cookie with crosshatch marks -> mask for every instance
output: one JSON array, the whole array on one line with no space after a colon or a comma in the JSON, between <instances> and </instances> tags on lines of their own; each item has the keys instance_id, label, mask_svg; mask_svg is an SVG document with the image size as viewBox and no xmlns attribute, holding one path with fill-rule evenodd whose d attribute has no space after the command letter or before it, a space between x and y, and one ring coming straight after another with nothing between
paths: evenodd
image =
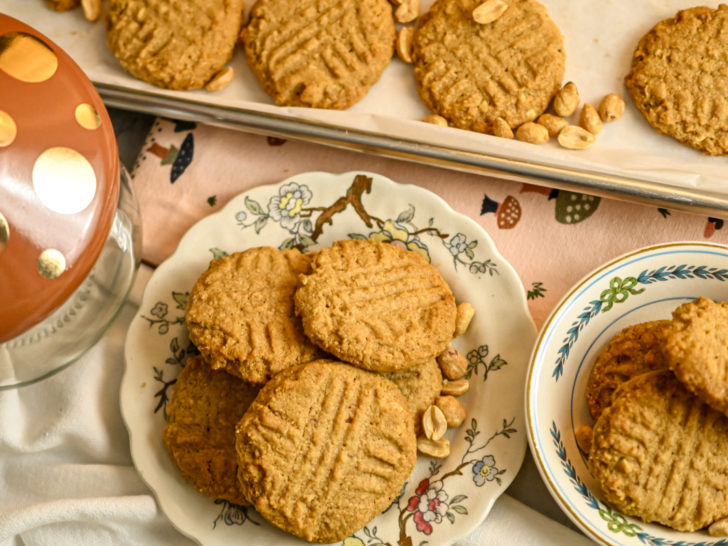
<instances>
[{"instance_id":1,"label":"cookie with crosshatch marks","mask_svg":"<svg viewBox=\"0 0 728 546\"><path fill-rule=\"evenodd\" d=\"M441 369L436 359L429 359L426 361L401 372L386 372L382 375L396 384L405 396L415 417L414 424L416 434L421 431L422 416L426 409L435 402L442 389L443 379Z\"/></svg>"},{"instance_id":2,"label":"cookie with crosshatch marks","mask_svg":"<svg viewBox=\"0 0 728 546\"><path fill-rule=\"evenodd\" d=\"M625 84L636 106L654 129L704 153L712 155L728 155L728 97L725 90L728 85L728 5L721 4L715 9L708 7L694 7L680 11L673 17L659 22L641 38L634 52L630 71L625 78Z\"/></svg>"},{"instance_id":3,"label":"cookie with crosshatch marks","mask_svg":"<svg viewBox=\"0 0 728 546\"><path fill-rule=\"evenodd\" d=\"M298 275L310 271L310 256L295 249L280 250L270 247L256 247L213 260L206 271L196 281L189 298L186 313L186 323L191 340L213 369L223 369L251 383L261 384L282 369L312 360L316 357L319 351L305 336L300 321L294 314L293 295L297 285Z\"/></svg>"},{"instance_id":4,"label":"cookie with crosshatch marks","mask_svg":"<svg viewBox=\"0 0 728 546\"><path fill-rule=\"evenodd\" d=\"M490 133L493 121L501 117L513 128L534 120L545 111L550 101L561 86L565 70L565 54L561 32L549 16L545 7L535 0L508 0L506 11L491 23L479 24L473 20L473 11L483 0L437 0L418 21L413 43L414 74L419 94L425 105L456 127Z\"/></svg>"},{"instance_id":5,"label":"cookie with crosshatch marks","mask_svg":"<svg viewBox=\"0 0 728 546\"><path fill-rule=\"evenodd\" d=\"M135 77L156 86L171 89L197 89L203 87L232 57L243 20L244 6L243 0L197 0L193 2L182 0L109 0L106 12L107 28L106 43L125 70Z\"/></svg>"},{"instance_id":6,"label":"cookie with crosshatch marks","mask_svg":"<svg viewBox=\"0 0 728 546\"><path fill-rule=\"evenodd\" d=\"M217 499L225 499L235 504L245 506L249 504L241 492L237 479L237 457L235 447L235 426L255 398L259 389L223 371L212 370L199 356L192 356L178 376L166 408L167 422L162 434L162 438L173 460L185 479L205 495Z\"/></svg>"},{"instance_id":7,"label":"cookie with crosshatch marks","mask_svg":"<svg viewBox=\"0 0 728 546\"><path fill-rule=\"evenodd\" d=\"M600 352L590 373L587 385L586 397L592 418L597 419L605 408L610 405L615 390L623 383L635 376L650 371L667 368L667 359L663 350L665 334L670 325L669 320L659 320L627 326L614 336Z\"/></svg>"},{"instance_id":8,"label":"cookie with crosshatch marks","mask_svg":"<svg viewBox=\"0 0 728 546\"><path fill-rule=\"evenodd\" d=\"M288 369L277 374L263 389L235 428L241 490L262 516L281 529L313 542L330 543L345 539L387 508L398 494L414 467L417 458L413 418L406 399L396 385L384 377L338 362L321 360Z\"/></svg>"},{"instance_id":9,"label":"cookie with crosshatch marks","mask_svg":"<svg viewBox=\"0 0 728 546\"><path fill-rule=\"evenodd\" d=\"M242 33L242 40L248 64L263 88L278 105L339 109L346 109L359 101L378 80L391 59L394 51L395 27L391 4L386 0L306 0L295 2L288 0L258 0L252 7L249 21Z\"/></svg>"},{"instance_id":10,"label":"cookie with crosshatch marks","mask_svg":"<svg viewBox=\"0 0 728 546\"><path fill-rule=\"evenodd\" d=\"M682 531L696 531L728 515L728 417L713 409L692 393L668 369L638 375L619 387L612 402L595 423L588 463L590 469L612 507L626 514L637 516L648 522L657 522Z\"/></svg>"},{"instance_id":11,"label":"cookie with crosshatch marks","mask_svg":"<svg viewBox=\"0 0 728 546\"><path fill-rule=\"evenodd\" d=\"M714 301L705 297L701 297L677 307L673 312L672 327L667 333L665 347L669 367L686 387L718 411L728 414L728 303Z\"/></svg>"},{"instance_id":12,"label":"cookie with crosshatch marks","mask_svg":"<svg viewBox=\"0 0 728 546\"><path fill-rule=\"evenodd\" d=\"M373 371L401 371L435 357L446 349L453 338L455 329L456 307L452 291L435 267L418 254L399 246L371 240L352 239L335 242L331 247L317 251L310 274L300 276L300 284L295 293L295 308L302 321L305 334L324 351L356 366Z\"/></svg>"}]
</instances>

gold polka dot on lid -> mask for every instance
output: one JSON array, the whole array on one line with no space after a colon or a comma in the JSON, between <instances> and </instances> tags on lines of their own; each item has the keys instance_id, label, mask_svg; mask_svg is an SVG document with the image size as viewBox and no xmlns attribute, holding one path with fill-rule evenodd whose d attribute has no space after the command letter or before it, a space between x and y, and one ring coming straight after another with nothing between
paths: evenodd
<instances>
[{"instance_id":1,"label":"gold polka dot on lid","mask_svg":"<svg viewBox=\"0 0 728 546\"><path fill-rule=\"evenodd\" d=\"M80 126L86 129L93 130L98 128L101 124L101 118L97 110L91 104L85 103L80 103L75 110L75 119Z\"/></svg>"},{"instance_id":2,"label":"gold polka dot on lid","mask_svg":"<svg viewBox=\"0 0 728 546\"><path fill-rule=\"evenodd\" d=\"M0 147L5 147L10 145L14 140L17 134L17 126L12 116L6 112L0 110Z\"/></svg>"},{"instance_id":3,"label":"gold polka dot on lid","mask_svg":"<svg viewBox=\"0 0 728 546\"><path fill-rule=\"evenodd\" d=\"M74 214L83 210L93 199L96 192L97 184L95 173L89 161L80 153L70 148L64 147L54 147L46 150L36 159L32 173L33 186L37 196L45 206L55 212L62 214Z\"/></svg>"},{"instance_id":4,"label":"gold polka dot on lid","mask_svg":"<svg viewBox=\"0 0 728 546\"><path fill-rule=\"evenodd\" d=\"M0 212L0 252L1 254L7 245L10 236L10 232L9 225L4 215Z\"/></svg>"},{"instance_id":5,"label":"gold polka dot on lid","mask_svg":"<svg viewBox=\"0 0 728 546\"><path fill-rule=\"evenodd\" d=\"M44 277L50 279L54 279L60 276L66 269L66 261L64 255L59 251L55 249L47 249L42 251L37 260L37 268L39 273Z\"/></svg>"},{"instance_id":6,"label":"gold polka dot on lid","mask_svg":"<svg viewBox=\"0 0 728 546\"><path fill-rule=\"evenodd\" d=\"M22 32L10 32L0 36L0 70L21 81L29 83L36 83L45 81L55 74L58 67L58 58L52 49L36 37Z\"/></svg>"}]
</instances>

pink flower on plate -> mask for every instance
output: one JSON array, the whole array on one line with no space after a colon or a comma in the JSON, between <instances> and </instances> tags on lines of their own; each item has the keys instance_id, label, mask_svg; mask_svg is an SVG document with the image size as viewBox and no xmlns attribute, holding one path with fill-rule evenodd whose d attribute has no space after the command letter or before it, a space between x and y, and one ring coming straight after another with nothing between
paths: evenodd
<instances>
[{"instance_id":1,"label":"pink flower on plate","mask_svg":"<svg viewBox=\"0 0 728 546\"><path fill-rule=\"evenodd\" d=\"M448 500L448 495L443 488L443 481L437 481L430 484L428 479L424 479L420 483L415 491L416 495L411 497L408 502L407 510L414 513L413 519L415 520L417 530L428 535L432 533L433 530L432 523L439 524L442 520L443 516L448 513L449 506L446 501Z\"/></svg>"}]
</instances>

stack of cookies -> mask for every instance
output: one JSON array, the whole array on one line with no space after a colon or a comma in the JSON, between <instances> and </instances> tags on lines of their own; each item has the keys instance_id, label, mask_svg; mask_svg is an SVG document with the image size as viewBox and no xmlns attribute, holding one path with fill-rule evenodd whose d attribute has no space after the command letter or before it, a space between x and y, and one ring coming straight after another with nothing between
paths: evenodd
<instances>
[{"instance_id":1,"label":"stack of cookies","mask_svg":"<svg viewBox=\"0 0 728 546\"><path fill-rule=\"evenodd\" d=\"M418 451L440 458L449 455L449 444L443 436L448 426L459 426L465 418L465 407L456 397L467 391L467 361L451 344L454 337L466 331L474 310L470 304L456 305L452 291L436 269L418 254L393 245L367 240L346 240L312 254L261 246L214 260L197 281L190 294L186 315L190 338L201 354L190 359L180 374L167 407L168 419L162 437L181 474L203 494L244 506L254 506L263 517L280 528L309 541L325 543L339 541L357 531L391 504L414 468Z\"/></svg>"},{"instance_id":2,"label":"stack of cookies","mask_svg":"<svg viewBox=\"0 0 728 546\"><path fill-rule=\"evenodd\" d=\"M707 527L712 535L728 535L728 328L728 302L718 303L706 298L700 298L675 308L671 320L662 320L629 326L612 339L599 355L590 376L587 389L587 399L591 415L596 420L592 431L587 425L576 432L580 446L588 455L588 465L610 505L626 514L637 516L648 522L657 522L680 531L694 531Z\"/></svg>"}]
</instances>

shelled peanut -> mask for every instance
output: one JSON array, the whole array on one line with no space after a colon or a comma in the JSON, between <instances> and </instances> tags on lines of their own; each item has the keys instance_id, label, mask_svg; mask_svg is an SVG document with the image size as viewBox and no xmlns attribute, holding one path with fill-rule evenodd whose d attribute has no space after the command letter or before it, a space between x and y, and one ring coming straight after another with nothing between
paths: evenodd
<instances>
[{"instance_id":1,"label":"shelled peanut","mask_svg":"<svg viewBox=\"0 0 728 546\"><path fill-rule=\"evenodd\" d=\"M577 150L588 148L596 141L596 136L602 132L604 124L614 122L622 116L625 106L624 99L615 93L606 94L596 107L589 103L584 103L580 110L581 97L575 82L567 82L554 96L550 105L551 111L543 113L534 121L529 121L515 128L515 137L522 141L534 144L543 144L554 137L562 148ZM499 118L493 121L491 133L496 136L512 138L514 134L513 128L503 126L503 120ZM573 116L578 118L572 121Z\"/></svg>"},{"instance_id":2,"label":"shelled peanut","mask_svg":"<svg viewBox=\"0 0 728 546\"><path fill-rule=\"evenodd\" d=\"M460 426L466 418L466 408L462 401L457 398L468 392L470 386L469 381L465 376L467 372L467 359L455 347L450 347L436 358L443 375L443 381L440 394L428 408L422 413L422 429L423 435L418 438L417 445L418 449L422 454L436 458L446 458L450 453L450 442L444 435L448 428L455 428ZM462 335L467 331L475 312L474 306L469 303L460 303L457 308L454 337Z\"/></svg>"}]
</instances>

